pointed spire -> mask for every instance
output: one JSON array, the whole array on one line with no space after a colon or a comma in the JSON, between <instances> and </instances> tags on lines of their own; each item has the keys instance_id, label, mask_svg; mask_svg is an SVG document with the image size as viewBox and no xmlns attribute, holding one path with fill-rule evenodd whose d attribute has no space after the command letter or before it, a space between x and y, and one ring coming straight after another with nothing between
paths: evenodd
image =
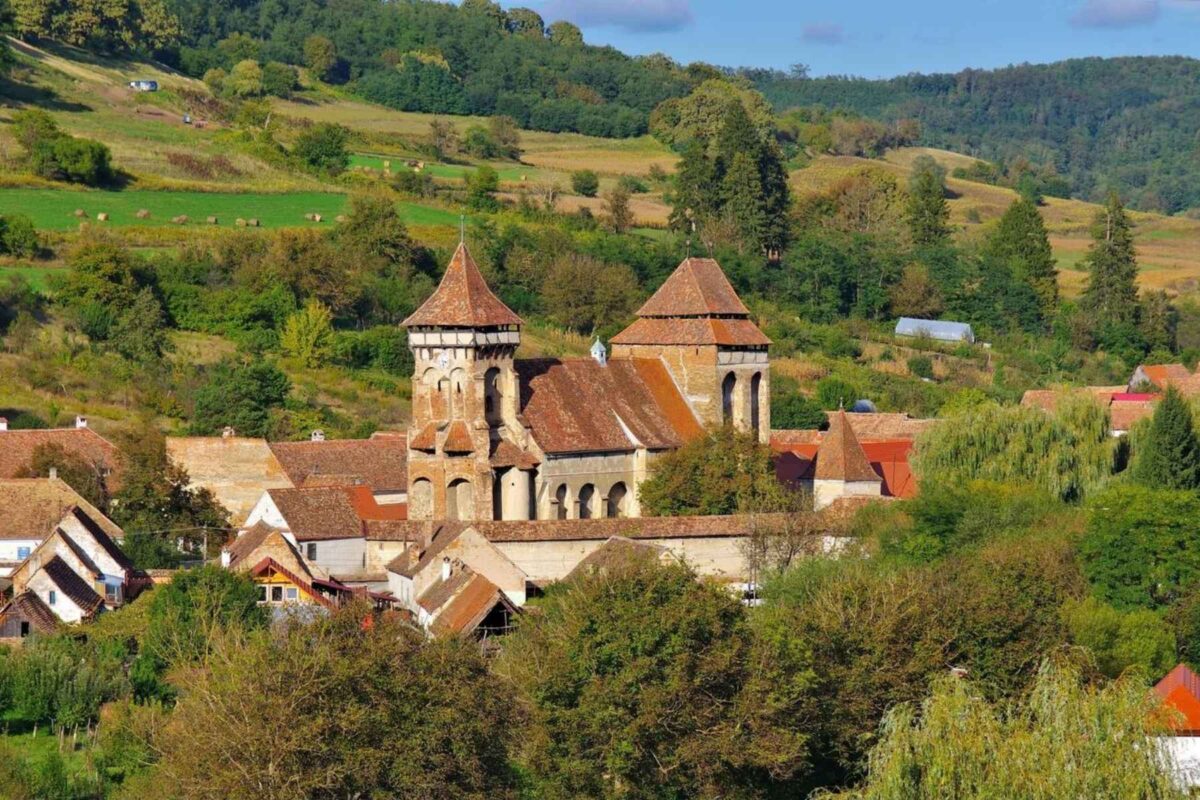
<instances>
[{"instance_id":1,"label":"pointed spire","mask_svg":"<svg viewBox=\"0 0 1200 800\"><path fill-rule=\"evenodd\" d=\"M605 366L607 361L607 349L601 342L598 336L597 336L590 350L591 355L601 366Z\"/></svg>"},{"instance_id":2,"label":"pointed spire","mask_svg":"<svg viewBox=\"0 0 1200 800\"><path fill-rule=\"evenodd\" d=\"M822 438L816 457L816 461L815 480L833 480L850 482L881 481L879 475L873 470L844 410L840 410L832 417L829 429Z\"/></svg>"},{"instance_id":3,"label":"pointed spire","mask_svg":"<svg viewBox=\"0 0 1200 800\"><path fill-rule=\"evenodd\" d=\"M420 307L401 324L406 327L491 327L523 324L521 318L510 309L491 291L464 243L460 242L437 289Z\"/></svg>"},{"instance_id":4,"label":"pointed spire","mask_svg":"<svg viewBox=\"0 0 1200 800\"><path fill-rule=\"evenodd\" d=\"M748 317L749 311L740 299L717 262L711 258L687 257L656 292L637 312L637 317L702 317L714 315Z\"/></svg>"}]
</instances>

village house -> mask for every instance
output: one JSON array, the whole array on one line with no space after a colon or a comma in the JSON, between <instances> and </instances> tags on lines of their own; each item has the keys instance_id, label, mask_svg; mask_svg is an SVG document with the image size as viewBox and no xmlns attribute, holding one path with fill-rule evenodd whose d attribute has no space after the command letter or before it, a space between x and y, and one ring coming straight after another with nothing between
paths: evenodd
<instances>
[{"instance_id":1,"label":"village house","mask_svg":"<svg viewBox=\"0 0 1200 800\"><path fill-rule=\"evenodd\" d=\"M67 428L39 429L11 429L7 419L0 417L0 479L23 477L46 477L42 475L36 476L27 473L38 450L57 450L90 466L105 483L110 491L119 490L122 467L117 447L90 428L86 417L77 415L74 426Z\"/></svg>"},{"instance_id":2,"label":"village house","mask_svg":"<svg viewBox=\"0 0 1200 800\"><path fill-rule=\"evenodd\" d=\"M1177 785L1186 792L1193 792L1200 787L1200 677L1183 663L1174 668L1154 686L1153 691L1161 702L1165 717L1162 721L1170 734L1159 738L1159 742L1174 770L1174 775Z\"/></svg>"},{"instance_id":3,"label":"village house","mask_svg":"<svg viewBox=\"0 0 1200 800\"><path fill-rule=\"evenodd\" d=\"M0 507L5 511L0 517L0 578L7 578L49 536L72 509L78 509L90 519L96 521L110 538L123 539L123 531L63 481L56 478L39 478L0 479Z\"/></svg>"}]
</instances>

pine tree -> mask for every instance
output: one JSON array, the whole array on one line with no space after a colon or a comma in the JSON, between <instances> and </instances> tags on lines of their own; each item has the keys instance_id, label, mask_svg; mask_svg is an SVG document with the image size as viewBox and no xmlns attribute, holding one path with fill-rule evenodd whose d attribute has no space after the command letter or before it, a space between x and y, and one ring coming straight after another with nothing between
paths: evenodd
<instances>
[{"instance_id":1,"label":"pine tree","mask_svg":"<svg viewBox=\"0 0 1200 800\"><path fill-rule=\"evenodd\" d=\"M1190 406L1173 387L1169 388L1155 410L1149 430L1140 448L1134 470L1135 480L1148 487L1159 489L1200 489L1200 442L1197 438Z\"/></svg>"},{"instance_id":2,"label":"pine tree","mask_svg":"<svg viewBox=\"0 0 1200 800\"><path fill-rule=\"evenodd\" d=\"M945 196L944 178L937 170L927 168L918 170L913 176L909 189L909 198L907 208L907 217L914 245L921 247L926 247L944 244L949 238L950 230L948 225L949 209Z\"/></svg>"},{"instance_id":3,"label":"pine tree","mask_svg":"<svg viewBox=\"0 0 1200 800\"><path fill-rule=\"evenodd\" d=\"M724 176L722 187L723 208L738 230L744 243L750 246L760 248L765 246L766 216L761 180L757 165L748 153L738 153L733 158Z\"/></svg>"},{"instance_id":4,"label":"pine tree","mask_svg":"<svg viewBox=\"0 0 1200 800\"><path fill-rule=\"evenodd\" d=\"M1008 265L1014 279L1029 284L1037 294L1043 315L1052 313L1058 301L1057 272L1044 221L1034 202L1026 197L1021 197L1012 203L1001 219L999 225L988 244L988 254L1000 262Z\"/></svg>"},{"instance_id":5,"label":"pine tree","mask_svg":"<svg viewBox=\"0 0 1200 800\"><path fill-rule=\"evenodd\" d=\"M1090 274L1083 298L1083 304L1097 324L1109 325L1134 323L1137 313L1137 293L1136 282L1137 266L1131 223L1118 196L1114 193L1110 196L1105 208L1098 214L1093 231L1093 243L1085 262Z\"/></svg>"},{"instance_id":6,"label":"pine tree","mask_svg":"<svg viewBox=\"0 0 1200 800\"><path fill-rule=\"evenodd\" d=\"M674 178L674 188L673 207L670 217L670 225L677 230L690 234L692 221L709 216L715 209L716 199L714 189L715 174L714 165L705 152L703 144L694 140L685 149Z\"/></svg>"}]
</instances>

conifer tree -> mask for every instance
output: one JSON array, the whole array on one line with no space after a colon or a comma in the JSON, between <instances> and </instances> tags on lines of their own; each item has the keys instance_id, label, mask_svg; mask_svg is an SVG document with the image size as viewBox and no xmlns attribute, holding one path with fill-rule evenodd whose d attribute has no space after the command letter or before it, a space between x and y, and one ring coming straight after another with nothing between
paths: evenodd
<instances>
[{"instance_id":1,"label":"conifer tree","mask_svg":"<svg viewBox=\"0 0 1200 800\"><path fill-rule=\"evenodd\" d=\"M716 177L713 163L706 154L703 144L693 140L685 149L674 179L674 201L670 221L673 228L690 234L692 221L709 215L714 211L716 198L712 187Z\"/></svg>"},{"instance_id":2,"label":"conifer tree","mask_svg":"<svg viewBox=\"0 0 1200 800\"><path fill-rule=\"evenodd\" d=\"M1090 274L1083 298L1083 304L1098 325L1132 324L1137 314L1137 292L1136 283L1137 265L1131 223L1119 197L1113 192L1104 208L1097 216L1093 231L1093 243L1085 261Z\"/></svg>"},{"instance_id":3,"label":"conifer tree","mask_svg":"<svg viewBox=\"0 0 1200 800\"><path fill-rule=\"evenodd\" d=\"M948 225L949 209L945 196L944 178L938 170L931 168L919 168L913 176L909 188L909 198L907 206L907 217L914 245L921 247L927 247L943 244L949 238L950 230Z\"/></svg>"},{"instance_id":4,"label":"conifer tree","mask_svg":"<svg viewBox=\"0 0 1200 800\"><path fill-rule=\"evenodd\" d=\"M1014 279L1029 284L1037 294L1043 314L1053 312L1058 300L1057 270L1043 219L1033 200L1023 196L1012 203L1001 219L999 225L988 244L988 254L1008 266Z\"/></svg>"},{"instance_id":5,"label":"conifer tree","mask_svg":"<svg viewBox=\"0 0 1200 800\"><path fill-rule=\"evenodd\" d=\"M1134 476L1138 482L1150 488L1163 489L1195 489L1200 487L1200 441L1197 437L1190 408L1185 400L1173 387L1169 387L1156 409L1136 462Z\"/></svg>"},{"instance_id":6,"label":"conifer tree","mask_svg":"<svg viewBox=\"0 0 1200 800\"><path fill-rule=\"evenodd\" d=\"M766 211L760 176L756 164L749 154L742 152L734 156L724 176L722 190L724 201L724 210L739 231L743 242L754 247L765 247L766 221Z\"/></svg>"}]
</instances>

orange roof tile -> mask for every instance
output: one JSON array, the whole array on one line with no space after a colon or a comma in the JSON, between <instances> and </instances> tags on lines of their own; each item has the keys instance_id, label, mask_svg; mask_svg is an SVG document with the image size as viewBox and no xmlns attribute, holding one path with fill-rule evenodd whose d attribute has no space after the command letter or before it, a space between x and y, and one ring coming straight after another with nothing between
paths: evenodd
<instances>
[{"instance_id":1,"label":"orange roof tile","mask_svg":"<svg viewBox=\"0 0 1200 800\"><path fill-rule=\"evenodd\" d=\"M469 431L465 422L461 420L455 420L450 425L443 448L446 453L471 453L475 449Z\"/></svg>"},{"instance_id":2,"label":"orange roof tile","mask_svg":"<svg viewBox=\"0 0 1200 800\"><path fill-rule=\"evenodd\" d=\"M1200 734L1200 677L1185 665L1179 664L1154 686L1154 691L1162 698L1165 705L1176 710L1182 715L1182 719L1172 719L1169 724L1177 733L1193 735Z\"/></svg>"},{"instance_id":3,"label":"orange roof tile","mask_svg":"<svg viewBox=\"0 0 1200 800\"><path fill-rule=\"evenodd\" d=\"M521 318L512 311L491 291L465 245L460 242L437 289L414 313L401 323L405 327L423 326L446 327L491 327L523 324Z\"/></svg>"},{"instance_id":4,"label":"orange roof tile","mask_svg":"<svg viewBox=\"0 0 1200 800\"><path fill-rule=\"evenodd\" d=\"M636 320L629 326L611 339L611 343L621 345L665 345L768 346L772 341L749 319L662 318L653 317Z\"/></svg>"},{"instance_id":5,"label":"orange roof tile","mask_svg":"<svg viewBox=\"0 0 1200 800\"><path fill-rule=\"evenodd\" d=\"M520 469L532 469L540 463L535 455L519 447L504 437L491 444L490 463L493 467L507 467L514 466Z\"/></svg>"},{"instance_id":6,"label":"orange roof tile","mask_svg":"<svg viewBox=\"0 0 1200 800\"><path fill-rule=\"evenodd\" d=\"M352 505L360 519L376 521L407 520L408 503L388 503L382 504L377 501L370 487L361 485L345 488Z\"/></svg>"},{"instance_id":7,"label":"orange roof tile","mask_svg":"<svg viewBox=\"0 0 1200 800\"><path fill-rule=\"evenodd\" d=\"M1175 363L1175 364L1141 365L1140 369L1151 383L1163 389L1171 385L1181 385L1187 382L1192 375L1183 364Z\"/></svg>"},{"instance_id":8,"label":"orange roof tile","mask_svg":"<svg viewBox=\"0 0 1200 800\"><path fill-rule=\"evenodd\" d=\"M515 363L521 384L521 412L540 448L547 453L630 451L640 446L654 450L678 447L701 432L701 427L661 361L656 359L612 358L603 366L591 358L522 360Z\"/></svg>"},{"instance_id":9,"label":"orange roof tile","mask_svg":"<svg viewBox=\"0 0 1200 800\"><path fill-rule=\"evenodd\" d=\"M271 443L270 449L293 484L297 486L313 484L312 479L327 475L345 476L357 480L344 482L361 482L375 490L402 489L407 486L407 440L403 435L364 439L287 442Z\"/></svg>"},{"instance_id":10,"label":"orange roof tile","mask_svg":"<svg viewBox=\"0 0 1200 800\"><path fill-rule=\"evenodd\" d=\"M88 427L78 428L46 429L23 429L0 431L0 479L22 477L46 477L23 474L28 468L35 451L40 447L59 447L66 453L81 459L90 465L94 465L111 472L109 489L120 489L120 479L123 469L118 450L113 444Z\"/></svg>"},{"instance_id":11,"label":"orange roof tile","mask_svg":"<svg viewBox=\"0 0 1200 800\"><path fill-rule=\"evenodd\" d=\"M832 418L830 428L823 437L817 452L817 463L814 477L818 480L864 481L881 481L880 477L875 473L847 418L846 412L842 411Z\"/></svg>"},{"instance_id":12,"label":"orange roof tile","mask_svg":"<svg viewBox=\"0 0 1200 800\"><path fill-rule=\"evenodd\" d=\"M1153 416L1157 401L1113 401L1110 406L1110 426L1112 431L1119 432L1129 431L1135 423L1143 419Z\"/></svg>"},{"instance_id":13,"label":"orange roof tile","mask_svg":"<svg viewBox=\"0 0 1200 800\"><path fill-rule=\"evenodd\" d=\"M909 463L908 458L913 446L912 438L880 441L860 441L861 448L873 471L883 482L881 493L883 497L912 498L918 493L918 483ZM782 483L789 484L812 480L818 461L819 441L786 442L773 435L770 448L780 455L776 458L776 475Z\"/></svg>"},{"instance_id":14,"label":"orange roof tile","mask_svg":"<svg viewBox=\"0 0 1200 800\"><path fill-rule=\"evenodd\" d=\"M430 422L408 440L408 444L412 449L430 452L436 450L436 438L440 425L436 422Z\"/></svg>"},{"instance_id":15,"label":"orange roof tile","mask_svg":"<svg viewBox=\"0 0 1200 800\"><path fill-rule=\"evenodd\" d=\"M719 315L748 316L749 312L731 285L717 262L709 258L686 258L656 292L637 312L637 317L677 317Z\"/></svg>"}]
</instances>

